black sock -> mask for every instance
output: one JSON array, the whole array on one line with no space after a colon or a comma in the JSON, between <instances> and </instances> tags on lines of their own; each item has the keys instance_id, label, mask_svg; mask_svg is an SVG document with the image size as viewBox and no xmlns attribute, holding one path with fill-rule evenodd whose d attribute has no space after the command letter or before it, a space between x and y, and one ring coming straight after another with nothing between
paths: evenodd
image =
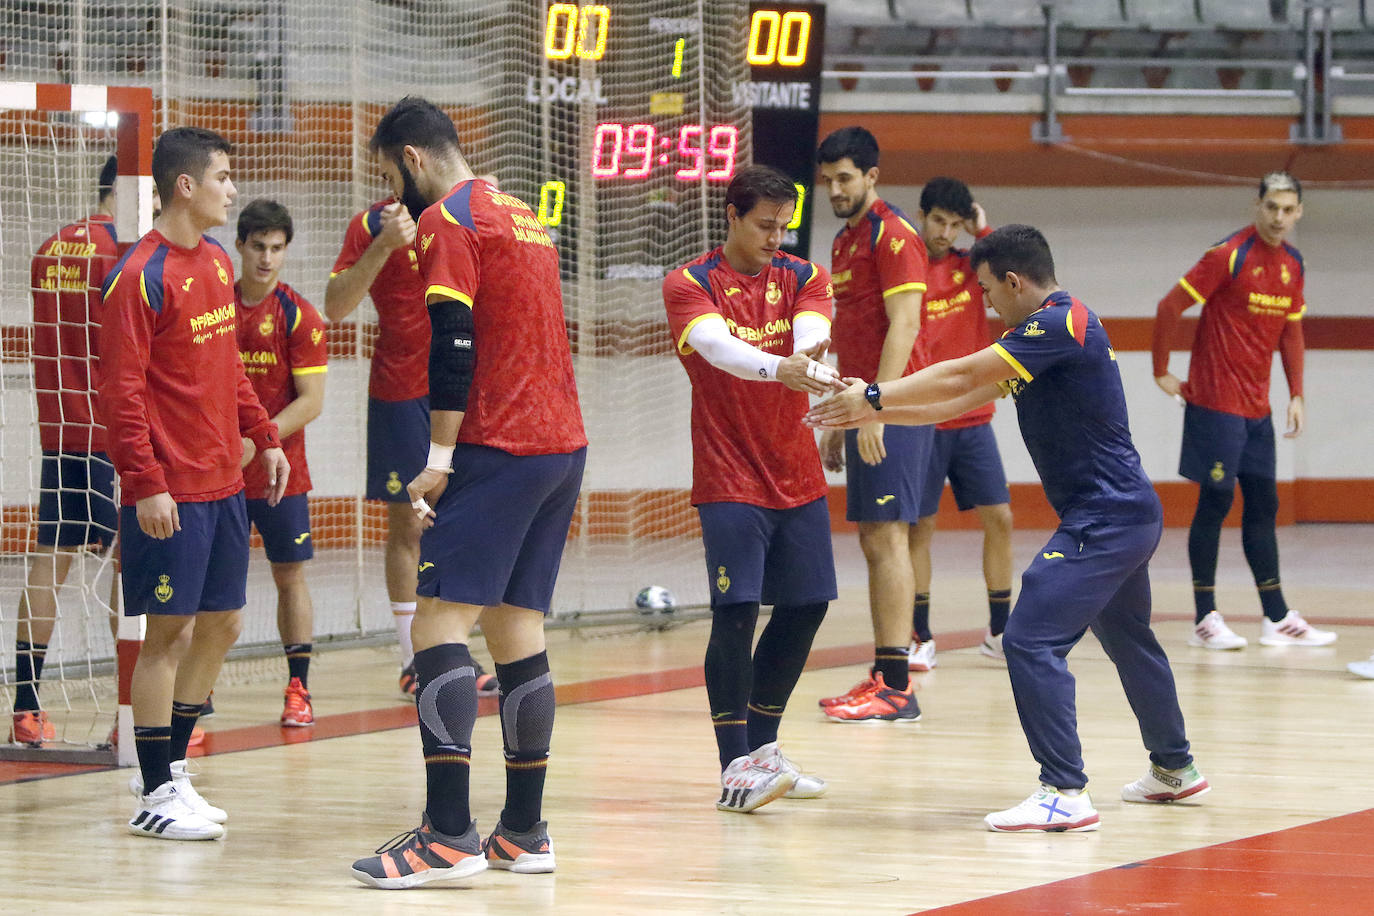
<instances>
[{"instance_id":1,"label":"black sock","mask_svg":"<svg viewBox=\"0 0 1374 916\"><path fill-rule=\"evenodd\" d=\"M555 694L546 650L509 664L496 664L496 676L500 685L500 711L506 767L506 799L499 821L507 828L518 833L529 831L541 818L542 799L555 713Z\"/></svg>"},{"instance_id":2,"label":"black sock","mask_svg":"<svg viewBox=\"0 0 1374 916\"><path fill-rule=\"evenodd\" d=\"M283 648L288 666L288 679L295 678L299 679L302 686L308 688L308 672L314 643L305 643L303 644L284 644Z\"/></svg>"},{"instance_id":3,"label":"black sock","mask_svg":"<svg viewBox=\"0 0 1374 916\"><path fill-rule=\"evenodd\" d=\"M1200 486L1197 506L1189 531L1188 552L1192 576L1195 607L1195 622L1200 622L1209 613L1216 609L1214 592L1219 542L1222 524L1231 507L1235 489Z\"/></svg>"},{"instance_id":4,"label":"black sock","mask_svg":"<svg viewBox=\"0 0 1374 916\"><path fill-rule=\"evenodd\" d=\"M898 647L876 647L873 671L882 675L884 682L889 688L905 691L909 684L908 651L906 645Z\"/></svg>"},{"instance_id":5,"label":"black sock","mask_svg":"<svg viewBox=\"0 0 1374 916\"><path fill-rule=\"evenodd\" d=\"M752 661L752 688L747 717L747 742L750 752L776 740L783 712L809 655L814 636L825 616L828 601L795 606L776 606L759 638Z\"/></svg>"},{"instance_id":6,"label":"black sock","mask_svg":"<svg viewBox=\"0 0 1374 916\"><path fill-rule=\"evenodd\" d=\"M989 589L987 593L989 605L989 628L992 636L1000 635L1005 629L1009 617L1011 605L1011 589Z\"/></svg>"},{"instance_id":7,"label":"black sock","mask_svg":"<svg viewBox=\"0 0 1374 916\"><path fill-rule=\"evenodd\" d=\"M1276 531L1278 503L1275 479L1241 474L1238 478L1243 496L1242 519L1242 543L1244 552L1258 589L1263 612L1268 619L1275 622L1281 621L1287 614L1288 608L1281 589Z\"/></svg>"},{"instance_id":8,"label":"black sock","mask_svg":"<svg viewBox=\"0 0 1374 916\"><path fill-rule=\"evenodd\" d=\"M450 836L460 836L468 831L472 820L469 807L471 736L477 712L475 665L465 643L446 643L417 652L413 658L417 682L417 707L427 780L426 812L433 829Z\"/></svg>"},{"instance_id":9,"label":"black sock","mask_svg":"<svg viewBox=\"0 0 1374 916\"><path fill-rule=\"evenodd\" d=\"M37 692L37 688L40 681L47 645L16 640L16 657L15 676L16 690L13 708L14 712L35 711L40 709Z\"/></svg>"},{"instance_id":10,"label":"black sock","mask_svg":"<svg viewBox=\"0 0 1374 916\"><path fill-rule=\"evenodd\" d=\"M170 749L172 730L170 726L134 726L135 748L144 784L144 794L149 794L171 779L170 764L171 760Z\"/></svg>"},{"instance_id":11,"label":"black sock","mask_svg":"<svg viewBox=\"0 0 1374 916\"><path fill-rule=\"evenodd\" d=\"M933 638L929 626L929 615L930 593L920 593L915 596L912 618L912 632L915 639L921 642L929 641Z\"/></svg>"},{"instance_id":12,"label":"black sock","mask_svg":"<svg viewBox=\"0 0 1374 916\"><path fill-rule=\"evenodd\" d=\"M186 759L190 737L200 715L204 703L187 704L174 701L172 705L171 728L169 746L169 760L178 761Z\"/></svg>"},{"instance_id":13,"label":"black sock","mask_svg":"<svg viewBox=\"0 0 1374 916\"><path fill-rule=\"evenodd\" d=\"M722 771L736 758L749 753L747 708L752 684L752 663L750 654L759 608L758 603L739 603L713 608L711 631L705 655L704 669L709 708L714 730Z\"/></svg>"}]
</instances>

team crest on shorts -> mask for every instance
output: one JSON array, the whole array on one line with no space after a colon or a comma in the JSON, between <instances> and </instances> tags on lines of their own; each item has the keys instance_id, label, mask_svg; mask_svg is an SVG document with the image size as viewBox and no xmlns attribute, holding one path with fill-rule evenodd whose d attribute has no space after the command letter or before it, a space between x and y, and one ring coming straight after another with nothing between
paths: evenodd
<instances>
[{"instance_id":1,"label":"team crest on shorts","mask_svg":"<svg viewBox=\"0 0 1374 916\"><path fill-rule=\"evenodd\" d=\"M725 565L718 567L718 575L716 579L716 586L719 592L725 594L729 589L732 582L727 574Z\"/></svg>"},{"instance_id":2,"label":"team crest on shorts","mask_svg":"<svg viewBox=\"0 0 1374 916\"><path fill-rule=\"evenodd\" d=\"M1210 479L1215 482L1219 482L1223 480L1225 476L1225 470L1221 461L1217 461L1211 469L1209 473Z\"/></svg>"},{"instance_id":3,"label":"team crest on shorts","mask_svg":"<svg viewBox=\"0 0 1374 916\"><path fill-rule=\"evenodd\" d=\"M397 471L391 471L385 485L387 492L393 495L399 494L403 487Z\"/></svg>"},{"instance_id":4,"label":"team crest on shorts","mask_svg":"<svg viewBox=\"0 0 1374 916\"><path fill-rule=\"evenodd\" d=\"M174 593L174 589L170 584L170 575L163 574L158 576L158 584L154 590L154 597L161 603L167 603L172 597Z\"/></svg>"}]
</instances>

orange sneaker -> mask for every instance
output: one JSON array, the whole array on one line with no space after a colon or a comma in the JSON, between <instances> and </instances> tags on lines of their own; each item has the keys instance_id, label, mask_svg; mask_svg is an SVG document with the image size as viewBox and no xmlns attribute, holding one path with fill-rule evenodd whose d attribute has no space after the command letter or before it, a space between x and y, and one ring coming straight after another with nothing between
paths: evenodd
<instances>
[{"instance_id":1,"label":"orange sneaker","mask_svg":"<svg viewBox=\"0 0 1374 916\"><path fill-rule=\"evenodd\" d=\"M874 721L915 722L921 718L921 713L914 694L914 684L909 683L904 692L886 686L881 673L874 674L874 686L870 691L855 698L848 703L828 707L823 711L832 721L845 722Z\"/></svg>"},{"instance_id":2,"label":"orange sneaker","mask_svg":"<svg viewBox=\"0 0 1374 916\"><path fill-rule=\"evenodd\" d=\"M871 691L876 686L871 675L855 685L846 693L838 696L823 698L818 701L818 705L823 709L827 709L836 706L847 704L859 697Z\"/></svg>"},{"instance_id":3,"label":"orange sneaker","mask_svg":"<svg viewBox=\"0 0 1374 916\"><path fill-rule=\"evenodd\" d=\"M302 684L299 678L292 677L284 692L284 707L280 720L280 724L285 727L302 727L314 725L314 720L310 694Z\"/></svg>"},{"instance_id":4,"label":"orange sneaker","mask_svg":"<svg viewBox=\"0 0 1374 916\"><path fill-rule=\"evenodd\" d=\"M415 668L413 662L401 670L398 684L401 698L415 702L418 683Z\"/></svg>"},{"instance_id":5,"label":"orange sneaker","mask_svg":"<svg viewBox=\"0 0 1374 916\"><path fill-rule=\"evenodd\" d=\"M44 743L54 741L56 737L55 727L43 710L14 712L12 726L9 738L10 742L17 744L24 744L35 747L41 747Z\"/></svg>"}]
</instances>

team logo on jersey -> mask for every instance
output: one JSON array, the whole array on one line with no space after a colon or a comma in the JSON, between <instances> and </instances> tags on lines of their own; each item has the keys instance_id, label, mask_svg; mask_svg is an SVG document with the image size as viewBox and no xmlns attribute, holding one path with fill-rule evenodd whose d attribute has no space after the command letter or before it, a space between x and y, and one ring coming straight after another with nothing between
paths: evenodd
<instances>
[{"instance_id":1,"label":"team logo on jersey","mask_svg":"<svg viewBox=\"0 0 1374 916\"><path fill-rule=\"evenodd\" d=\"M1257 278L1263 275L1263 266L1258 266L1252 269L1252 275Z\"/></svg>"},{"instance_id":2,"label":"team logo on jersey","mask_svg":"<svg viewBox=\"0 0 1374 916\"><path fill-rule=\"evenodd\" d=\"M960 270L954 270L951 275L951 281L957 285L963 285L965 278L964 272Z\"/></svg>"},{"instance_id":3,"label":"team logo on jersey","mask_svg":"<svg viewBox=\"0 0 1374 916\"><path fill-rule=\"evenodd\" d=\"M1226 474L1222 461L1217 461L1209 472L1210 479L1215 482L1219 482L1224 479Z\"/></svg>"},{"instance_id":4,"label":"team logo on jersey","mask_svg":"<svg viewBox=\"0 0 1374 916\"><path fill-rule=\"evenodd\" d=\"M221 263L218 258L214 258L214 263L217 270L217 276L224 285L229 286L229 274Z\"/></svg>"},{"instance_id":5,"label":"team logo on jersey","mask_svg":"<svg viewBox=\"0 0 1374 916\"><path fill-rule=\"evenodd\" d=\"M849 253L851 256L855 254L857 250L857 243L855 243L850 245Z\"/></svg>"},{"instance_id":6,"label":"team logo on jersey","mask_svg":"<svg viewBox=\"0 0 1374 916\"><path fill-rule=\"evenodd\" d=\"M724 290L724 294L728 297L733 296L740 293L741 289L738 287L729 287Z\"/></svg>"},{"instance_id":7,"label":"team logo on jersey","mask_svg":"<svg viewBox=\"0 0 1374 916\"><path fill-rule=\"evenodd\" d=\"M395 495L400 493L403 487L397 471L391 471L385 484L385 488L389 494Z\"/></svg>"},{"instance_id":8,"label":"team logo on jersey","mask_svg":"<svg viewBox=\"0 0 1374 916\"><path fill-rule=\"evenodd\" d=\"M765 299L769 305L777 304L782 299L782 292L776 281L769 281L765 294Z\"/></svg>"},{"instance_id":9,"label":"team logo on jersey","mask_svg":"<svg viewBox=\"0 0 1374 916\"><path fill-rule=\"evenodd\" d=\"M716 586L719 592L723 594L729 590L731 583L729 576L727 575L725 566L719 566L716 581Z\"/></svg>"},{"instance_id":10,"label":"team logo on jersey","mask_svg":"<svg viewBox=\"0 0 1374 916\"><path fill-rule=\"evenodd\" d=\"M408 249L409 259L412 271L417 272L419 271L418 264L418 257L413 247Z\"/></svg>"},{"instance_id":11,"label":"team logo on jersey","mask_svg":"<svg viewBox=\"0 0 1374 916\"><path fill-rule=\"evenodd\" d=\"M75 229L74 235L78 238L86 236L86 231L84 227L79 227Z\"/></svg>"},{"instance_id":12,"label":"team logo on jersey","mask_svg":"<svg viewBox=\"0 0 1374 916\"><path fill-rule=\"evenodd\" d=\"M826 294L827 298L833 298L833 284L828 283L826 289Z\"/></svg>"},{"instance_id":13,"label":"team logo on jersey","mask_svg":"<svg viewBox=\"0 0 1374 916\"><path fill-rule=\"evenodd\" d=\"M890 243L890 247L892 254L896 255L900 253L906 242L906 239L893 238Z\"/></svg>"},{"instance_id":14,"label":"team logo on jersey","mask_svg":"<svg viewBox=\"0 0 1374 916\"><path fill-rule=\"evenodd\" d=\"M194 277L190 278L187 278L181 287L184 292L189 291L194 281Z\"/></svg>"},{"instance_id":15,"label":"team logo on jersey","mask_svg":"<svg viewBox=\"0 0 1374 916\"><path fill-rule=\"evenodd\" d=\"M1281 281L1284 285L1288 285L1291 280L1291 273L1285 263L1280 268L1280 273Z\"/></svg>"},{"instance_id":16,"label":"team logo on jersey","mask_svg":"<svg viewBox=\"0 0 1374 916\"><path fill-rule=\"evenodd\" d=\"M1042 557L1047 560L1051 560L1065 557L1063 553L1058 551L1054 551L1050 552L1043 552Z\"/></svg>"},{"instance_id":17,"label":"team logo on jersey","mask_svg":"<svg viewBox=\"0 0 1374 916\"><path fill-rule=\"evenodd\" d=\"M435 237L435 233L431 233L421 237L421 251L427 253L428 249L432 243Z\"/></svg>"},{"instance_id":18,"label":"team logo on jersey","mask_svg":"<svg viewBox=\"0 0 1374 916\"><path fill-rule=\"evenodd\" d=\"M174 593L174 589L169 582L171 576L164 574L158 576L158 584L154 590L154 597L161 603L167 603L172 597Z\"/></svg>"},{"instance_id":19,"label":"team logo on jersey","mask_svg":"<svg viewBox=\"0 0 1374 916\"><path fill-rule=\"evenodd\" d=\"M298 545L303 545L306 540L310 538L310 532L306 531L293 539L294 543Z\"/></svg>"},{"instance_id":20,"label":"team logo on jersey","mask_svg":"<svg viewBox=\"0 0 1374 916\"><path fill-rule=\"evenodd\" d=\"M274 323L272 314L267 314L260 323L258 327L261 335L266 336L270 336L274 329Z\"/></svg>"},{"instance_id":21,"label":"team logo on jersey","mask_svg":"<svg viewBox=\"0 0 1374 916\"><path fill-rule=\"evenodd\" d=\"M311 340L313 345L318 345L322 339L323 335L323 332L321 328L314 328L311 333Z\"/></svg>"},{"instance_id":22,"label":"team logo on jersey","mask_svg":"<svg viewBox=\"0 0 1374 916\"><path fill-rule=\"evenodd\" d=\"M1022 333L1023 337L1035 337L1044 335L1045 331L1038 326L1038 321L1030 321L1025 327Z\"/></svg>"}]
</instances>

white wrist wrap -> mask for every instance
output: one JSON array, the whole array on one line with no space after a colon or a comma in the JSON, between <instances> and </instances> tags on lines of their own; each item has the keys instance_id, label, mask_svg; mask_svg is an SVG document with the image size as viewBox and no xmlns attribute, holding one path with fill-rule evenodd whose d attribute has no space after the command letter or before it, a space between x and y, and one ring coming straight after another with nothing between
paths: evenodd
<instances>
[{"instance_id":1,"label":"white wrist wrap","mask_svg":"<svg viewBox=\"0 0 1374 916\"><path fill-rule=\"evenodd\" d=\"M455 446L443 446L431 441L426 465L427 468L447 472L451 471L452 456L455 449Z\"/></svg>"}]
</instances>

